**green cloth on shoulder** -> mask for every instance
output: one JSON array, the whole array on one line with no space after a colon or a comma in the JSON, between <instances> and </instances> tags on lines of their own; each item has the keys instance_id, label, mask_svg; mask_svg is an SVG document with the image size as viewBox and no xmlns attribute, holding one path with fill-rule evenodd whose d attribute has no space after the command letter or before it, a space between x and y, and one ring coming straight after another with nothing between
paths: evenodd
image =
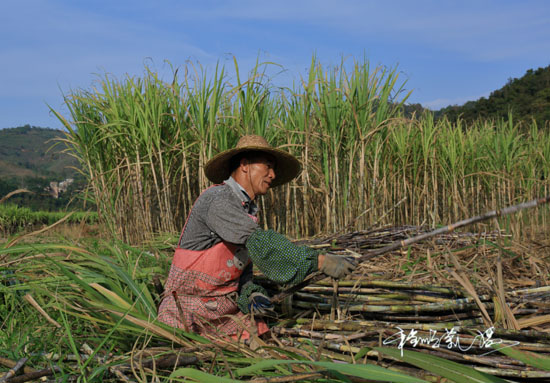
<instances>
[{"instance_id":1,"label":"green cloth on shoulder","mask_svg":"<svg viewBox=\"0 0 550 383\"><path fill-rule=\"evenodd\" d=\"M286 237L272 230L268 230L256 229L250 236L246 242L246 246L249 255L254 265L269 279L279 284L289 284L293 285L301 282L310 274L318 269L318 256L320 252L307 246L299 246L294 244Z\"/></svg>"}]
</instances>

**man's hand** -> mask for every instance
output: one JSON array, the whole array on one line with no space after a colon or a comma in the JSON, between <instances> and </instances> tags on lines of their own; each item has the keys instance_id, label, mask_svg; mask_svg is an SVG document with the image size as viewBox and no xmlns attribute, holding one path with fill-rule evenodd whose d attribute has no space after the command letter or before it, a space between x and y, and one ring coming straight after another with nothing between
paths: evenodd
<instances>
[{"instance_id":1,"label":"man's hand","mask_svg":"<svg viewBox=\"0 0 550 383\"><path fill-rule=\"evenodd\" d=\"M346 256L342 256L330 253L325 254L320 256L320 258L323 257L319 270L325 274L336 279L339 279L351 273L357 267L357 263L353 257Z\"/></svg>"},{"instance_id":2,"label":"man's hand","mask_svg":"<svg viewBox=\"0 0 550 383\"><path fill-rule=\"evenodd\" d=\"M277 318L278 314L274 311L274 307L269 298L263 294L258 292L253 292L249 297L249 308L250 312L253 316L260 317L268 317Z\"/></svg>"}]
</instances>

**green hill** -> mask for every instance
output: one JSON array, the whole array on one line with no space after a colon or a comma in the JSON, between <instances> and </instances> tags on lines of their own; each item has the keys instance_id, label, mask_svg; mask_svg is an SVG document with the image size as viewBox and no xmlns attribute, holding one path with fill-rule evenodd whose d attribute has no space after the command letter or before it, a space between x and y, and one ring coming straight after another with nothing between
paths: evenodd
<instances>
[{"instance_id":1,"label":"green hill","mask_svg":"<svg viewBox=\"0 0 550 383\"><path fill-rule=\"evenodd\" d=\"M56 144L55 138L63 137L63 132L58 130L27 126L0 130L0 179L14 178L19 179L27 177L35 177L59 181L74 176L75 172L73 168L77 163L74 158L62 152L64 147L61 142Z\"/></svg>"},{"instance_id":2,"label":"green hill","mask_svg":"<svg viewBox=\"0 0 550 383\"><path fill-rule=\"evenodd\" d=\"M82 207L82 199L74 198L86 185L86 179L73 168L78 164L74 158L63 152L64 145L55 139L65 136L62 131L25 125L21 127L0 130L0 198L17 189L25 188L33 192L15 195L9 199L9 203L35 210L44 210L51 211L64 210L70 203L70 207L78 209ZM71 177L74 181L67 190L57 194L55 199L51 192L50 182L60 182Z\"/></svg>"},{"instance_id":3,"label":"green hill","mask_svg":"<svg viewBox=\"0 0 550 383\"><path fill-rule=\"evenodd\" d=\"M530 122L534 119L539 126L545 126L550 120L550 66L534 70L530 69L519 79L515 78L511 79L502 88L491 93L488 98L481 98L476 101L470 101L461 106L449 106L434 113L436 118L446 117L453 121L460 117L468 123L478 119L507 119L510 111L515 121L521 121Z\"/></svg>"}]
</instances>

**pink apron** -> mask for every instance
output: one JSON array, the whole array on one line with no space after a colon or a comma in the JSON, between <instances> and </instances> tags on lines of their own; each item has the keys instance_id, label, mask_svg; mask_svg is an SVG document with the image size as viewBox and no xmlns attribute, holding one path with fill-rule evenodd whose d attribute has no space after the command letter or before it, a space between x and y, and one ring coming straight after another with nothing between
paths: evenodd
<instances>
[{"instance_id":1,"label":"pink apron","mask_svg":"<svg viewBox=\"0 0 550 383\"><path fill-rule=\"evenodd\" d=\"M235 256L237 246L223 241L208 249L197 252L177 247L165 287L164 297L159 308L158 319L162 322L187 331L205 335L214 335L227 334L234 338L247 339L251 336L247 330L254 331L258 336L268 331L266 323L259 319L252 320L249 315L241 313L235 301L239 283L239 279L245 267L250 263L250 258L245 264Z\"/></svg>"}]
</instances>

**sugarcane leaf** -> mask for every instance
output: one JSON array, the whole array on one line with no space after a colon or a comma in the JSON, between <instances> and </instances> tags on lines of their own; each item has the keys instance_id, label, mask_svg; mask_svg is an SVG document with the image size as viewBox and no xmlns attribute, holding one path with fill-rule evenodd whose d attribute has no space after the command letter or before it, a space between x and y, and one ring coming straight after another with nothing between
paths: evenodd
<instances>
[{"instance_id":1,"label":"sugarcane leaf","mask_svg":"<svg viewBox=\"0 0 550 383\"><path fill-rule=\"evenodd\" d=\"M147 330L156 335L172 341L179 344L186 344L185 340L176 336L177 335L157 324L159 323L154 323L148 320L129 315L116 310L110 309L106 310L110 312L118 317L123 317L130 322L135 325L139 326L145 330Z\"/></svg>"},{"instance_id":2,"label":"sugarcane leaf","mask_svg":"<svg viewBox=\"0 0 550 383\"><path fill-rule=\"evenodd\" d=\"M338 379L345 383L353 383L347 376L341 373L334 370L331 370L330 372L330 376Z\"/></svg>"},{"instance_id":3,"label":"sugarcane leaf","mask_svg":"<svg viewBox=\"0 0 550 383\"><path fill-rule=\"evenodd\" d=\"M304 364L319 367L329 371L336 371L337 373L386 382L403 383L421 383L426 381L374 365L370 364L354 364L327 362L301 361L281 360L265 360L250 366L233 371L236 377L246 375L283 364Z\"/></svg>"},{"instance_id":4,"label":"sugarcane leaf","mask_svg":"<svg viewBox=\"0 0 550 383\"><path fill-rule=\"evenodd\" d=\"M497 243L491 241L487 239L484 239L483 242L492 246L499 249L499 250L508 255L511 257L513 257L517 256L517 254L506 248L502 246Z\"/></svg>"},{"instance_id":5,"label":"sugarcane leaf","mask_svg":"<svg viewBox=\"0 0 550 383\"><path fill-rule=\"evenodd\" d=\"M306 360L310 360L305 357L305 356L291 350L286 349L277 347L273 348L279 353L286 356L290 359L297 360L295 361Z\"/></svg>"},{"instance_id":6,"label":"sugarcane leaf","mask_svg":"<svg viewBox=\"0 0 550 383\"><path fill-rule=\"evenodd\" d=\"M267 359L253 364L247 367L241 368L234 371L233 372L235 376L240 376L249 375L255 372L260 371L271 368L280 365L298 363L300 363L296 361L284 360L271 359Z\"/></svg>"},{"instance_id":7,"label":"sugarcane leaf","mask_svg":"<svg viewBox=\"0 0 550 383\"><path fill-rule=\"evenodd\" d=\"M49 260L54 263L57 267L58 266L62 273L74 281L82 288L98 301L102 301L103 297L102 295L90 287L87 282L84 281L69 270L59 262L56 261L52 258Z\"/></svg>"},{"instance_id":8,"label":"sugarcane leaf","mask_svg":"<svg viewBox=\"0 0 550 383\"><path fill-rule=\"evenodd\" d=\"M409 376L405 374L387 369L376 365L368 364L351 364L327 362L309 362L308 364L326 368L327 370L331 370L348 375L386 382L401 383L425 383L426 381L418 378Z\"/></svg>"},{"instance_id":9,"label":"sugarcane leaf","mask_svg":"<svg viewBox=\"0 0 550 383\"><path fill-rule=\"evenodd\" d=\"M113 326L111 328L106 336L104 336L101 342L89 356L89 358L85 361L83 365L83 369L87 367L90 362L94 360L94 357L99 351L102 347L111 337L116 330L122 323L125 316L122 316L117 323Z\"/></svg>"},{"instance_id":10,"label":"sugarcane leaf","mask_svg":"<svg viewBox=\"0 0 550 383\"><path fill-rule=\"evenodd\" d=\"M365 356L368 352L372 350L370 347L364 347L360 349L358 353L354 355L354 360L358 360Z\"/></svg>"},{"instance_id":11,"label":"sugarcane leaf","mask_svg":"<svg viewBox=\"0 0 550 383\"><path fill-rule=\"evenodd\" d=\"M191 368L180 368L171 373L170 378L188 378L198 382L205 383L240 383L244 381L217 376L206 373L202 371Z\"/></svg>"},{"instance_id":12,"label":"sugarcane leaf","mask_svg":"<svg viewBox=\"0 0 550 383\"><path fill-rule=\"evenodd\" d=\"M400 360L441 376L452 380L457 383L504 383L507 381L492 375L486 374L469 367L435 356L414 351L405 350L401 350L393 348L375 347L374 349L382 354L387 355L395 359Z\"/></svg>"},{"instance_id":13,"label":"sugarcane leaf","mask_svg":"<svg viewBox=\"0 0 550 383\"><path fill-rule=\"evenodd\" d=\"M121 297L112 291L96 283L90 283L90 286L98 291L113 303L113 304L121 309L126 310L130 310L131 306L131 304L129 303Z\"/></svg>"},{"instance_id":14,"label":"sugarcane leaf","mask_svg":"<svg viewBox=\"0 0 550 383\"><path fill-rule=\"evenodd\" d=\"M546 371L550 371L550 358L530 352L517 349L504 345L493 344L492 347L502 353L510 357L518 360L530 366Z\"/></svg>"},{"instance_id":15,"label":"sugarcane leaf","mask_svg":"<svg viewBox=\"0 0 550 383\"><path fill-rule=\"evenodd\" d=\"M157 314L155 306L153 301L148 299L140 288L127 273L108 259L104 257L102 258L109 264L110 268L114 270L118 276L122 279L135 295L138 300L152 317L156 317Z\"/></svg>"}]
</instances>

